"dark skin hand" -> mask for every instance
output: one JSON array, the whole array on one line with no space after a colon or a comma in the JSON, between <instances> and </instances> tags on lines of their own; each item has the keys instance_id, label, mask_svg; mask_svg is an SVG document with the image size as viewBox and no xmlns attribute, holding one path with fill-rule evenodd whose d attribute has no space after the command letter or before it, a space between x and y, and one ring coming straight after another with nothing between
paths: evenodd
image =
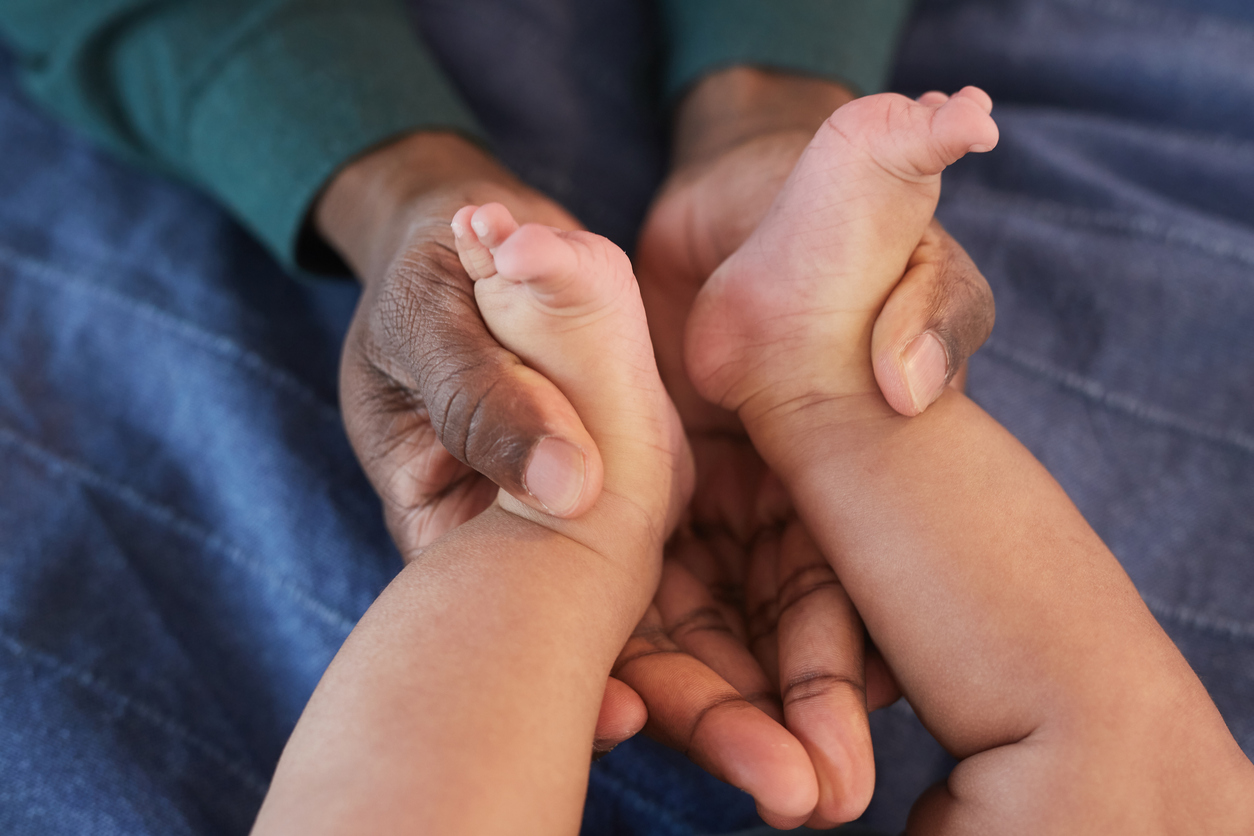
<instances>
[{"instance_id":1,"label":"dark skin hand","mask_svg":"<svg viewBox=\"0 0 1254 836\"><path fill-rule=\"evenodd\" d=\"M524 185L479 147L452 133L422 132L395 141L350 164L333 179L315 208L314 222L324 239L341 254L363 284L363 293L345 343L341 365L341 400L348 437L383 505L385 521L406 562L415 559L429 543L488 508L501 487L538 510L555 511L529 489L529 467L545 439L562 439L583 455L569 480L577 499L556 515L573 519L592 506L600 492L599 452L563 393L495 342L479 315L471 281L458 260L449 223L457 210L468 204L504 203L521 223L536 222L567 229L580 228L578 222L554 202ZM648 715L639 695L613 677L608 681L598 731L598 746L604 751L640 731Z\"/></svg>"},{"instance_id":2,"label":"dark skin hand","mask_svg":"<svg viewBox=\"0 0 1254 836\"><path fill-rule=\"evenodd\" d=\"M737 68L710 76L687 95L677 113L675 166L643 229L637 263L661 370L688 428L699 470L689 532L673 544L658 596L608 681L595 746L604 751L648 725L649 732L754 795L766 816L787 791L787 770L753 770L762 751L782 734L793 734L805 744L817 774L822 794L811 824L831 824L857 816L874 783L865 712L896 700L897 688L873 649L868 655L861 622L828 567L798 565L779 549L781 525L791 517L791 504L753 451L735 418L701 402L686 380L681 351L686 314L703 281L758 223L820 121L850 96L837 84ZM341 399L348 436L382 502L388 527L406 560L492 503L499 485L530 506L570 519L589 509L600 493L601 463L595 445L561 391L496 343L477 312L471 281L456 258L449 221L461 206L500 201L520 220L570 229L580 226L564 209L520 182L479 147L453 133L425 132L404 137L358 159L334 177L315 208L315 226L361 278L364 290L345 344L341 369ZM908 415L927 407L992 327L992 306L986 283L956 243L934 225L876 325L873 347L877 377L891 404ZM938 335L941 359L923 352L908 348L923 333ZM924 373L912 397L904 371Z\"/></svg>"}]
</instances>

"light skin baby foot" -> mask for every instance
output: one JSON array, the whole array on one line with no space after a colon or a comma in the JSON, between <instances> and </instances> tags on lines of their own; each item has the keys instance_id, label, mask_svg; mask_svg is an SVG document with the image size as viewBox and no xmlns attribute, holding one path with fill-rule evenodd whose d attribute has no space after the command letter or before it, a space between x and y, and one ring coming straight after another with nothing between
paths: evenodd
<instances>
[{"instance_id":1,"label":"light skin baby foot","mask_svg":"<svg viewBox=\"0 0 1254 836\"><path fill-rule=\"evenodd\" d=\"M643 519L653 520L659 539L672 526L691 487L691 463L679 419L658 375L642 303L628 257L608 239L583 231L567 232L531 223L520 227L502 204L463 207L452 221L460 259L474 282L479 309L494 338L562 390L597 443L580 451L586 471L604 472L601 504L628 502ZM502 492L501 503L512 508L513 498Z\"/></svg>"},{"instance_id":2,"label":"light skin baby foot","mask_svg":"<svg viewBox=\"0 0 1254 836\"><path fill-rule=\"evenodd\" d=\"M871 365L871 336L876 316L905 269L937 206L942 170L967 153L989 151L999 139L988 95L970 86L951 97L931 92L916 101L891 93L857 99L838 109L818 131L761 224L744 244L709 279L695 303L686 334L686 360L692 380L704 397L728 409L739 410L746 421L773 410L838 398L891 413L879 392Z\"/></svg>"}]
</instances>

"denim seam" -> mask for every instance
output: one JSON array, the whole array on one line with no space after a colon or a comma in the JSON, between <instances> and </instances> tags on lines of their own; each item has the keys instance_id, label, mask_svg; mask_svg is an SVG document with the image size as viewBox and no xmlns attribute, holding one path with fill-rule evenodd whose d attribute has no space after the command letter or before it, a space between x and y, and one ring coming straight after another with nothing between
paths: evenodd
<instances>
[{"instance_id":1,"label":"denim seam","mask_svg":"<svg viewBox=\"0 0 1254 836\"><path fill-rule=\"evenodd\" d=\"M116 291L57 266L28 258L0 244L0 260L16 274L56 287L69 287L101 298L199 348L255 375L275 388L295 395L314 409L321 420L336 424L341 423L339 410L323 401L313 390L289 372L268 362L259 355L228 338L151 304Z\"/></svg>"},{"instance_id":2,"label":"denim seam","mask_svg":"<svg viewBox=\"0 0 1254 836\"><path fill-rule=\"evenodd\" d=\"M347 634L355 626L355 621L317 598L309 591L289 578L273 571L261 562L247 556L242 550L196 522L181 515L174 509L145 496L130 486L107 477L82 464L59 455L22 436L10 427L0 424L0 443L6 441L51 470L64 473L114 498L158 523L220 555L240 568L264 580L321 620Z\"/></svg>"},{"instance_id":3,"label":"denim seam","mask_svg":"<svg viewBox=\"0 0 1254 836\"><path fill-rule=\"evenodd\" d=\"M1172 149L1185 145L1193 146L1204 145L1206 152L1242 156L1254 154L1254 141L1235 135L1216 133L1210 130L1189 128L1173 125L1150 123L1116 113L1078 109L1074 106L1066 104L1016 101L999 108L999 117L1016 128L1019 118L1034 120L1044 116L1048 118L1047 127L1056 129L1059 123L1068 128L1097 126L1106 129L1114 128L1126 134L1133 134L1135 140L1141 142L1152 141ZM962 184L955 183L954 188L960 188Z\"/></svg>"},{"instance_id":4,"label":"denim seam","mask_svg":"<svg viewBox=\"0 0 1254 836\"><path fill-rule=\"evenodd\" d=\"M200 751L259 796L265 796L269 782L259 778L247 764L233 759L223 750L199 736L166 714L122 692L88 671L74 667L48 652L31 647L6 632L0 632L0 643L16 657L33 668L42 665L100 697L115 700L122 710L127 711L156 728L182 740Z\"/></svg>"},{"instance_id":5,"label":"denim seam","mask_svg":"<svg viewBox=\"0 0 1254 836\"><path fill-rule=\"evenodd\" d=\"M1247 640L1254 640L1254 623L1244 623L1227 617L1206 615L1188 607L1172 605L1153 597L1142 595L1143 600L1151 611L1160 621L1165 619L1196 630L1219 634L1232 639Z\"/></svg>"},{"instance_id":6,"label":"denim seam","mask_svg":"<svg viewBox=\"0 0 1254 836\"><path fill-rule=\"evenodd\" d=\"M995 339L990 339L982 349L981 354L1015 367L1026 374L1047 381L1111 410L1128 415L1146 424L1175 432L1213 444L1238 450L1247 454L1254 454L1254 437L1238 431L1223 430L1142 402L1129 395L1111 391L1097 381L1055 366L1037 358L1003 345Z\"/></svg>"},{"instance_id":7,"label":"denim seam","mask_svg":"<svg viewBox=\"0 0 1254 836\"><path fill-rule=\"evenodd\" d=\"M1246 247L1231 241L1207 237L1148 215L1130 215L1116 211L1091 210L1058 202L1024 198L1008 192L967 184L955 184L949 187L943 202L945 211L982 213L988 203L994 203L1015 208L1016 213L1031 216L1082 231L1091 231L1094 227L1131 237L1184 246L1218 259L1230 260L1242 265L1254 267L1254 246ZM1007 212L996 212L999 218L1007 218ZM961 203L955 202L955 196L963 199Z\"/></svg>"},{"instance_id":8,"label":"denim seam","mask_svg":"<svg viewBox=\"0 0 1254 836\"><path fill-rule=\"evenodd\" d=\"M1254 40L1254 32L1235 20L1221 16L1196 13L1185 13L1177 8L1147 7L1142 4L1129 2L1125 0L1052 0L1054 5L1088 10L1112 20L1124 23L1160 26L1170 26L1177 31L1187 25L1190 29L1190 34L1197 34L1221 40Z\"/></svg>"}]
</instances>

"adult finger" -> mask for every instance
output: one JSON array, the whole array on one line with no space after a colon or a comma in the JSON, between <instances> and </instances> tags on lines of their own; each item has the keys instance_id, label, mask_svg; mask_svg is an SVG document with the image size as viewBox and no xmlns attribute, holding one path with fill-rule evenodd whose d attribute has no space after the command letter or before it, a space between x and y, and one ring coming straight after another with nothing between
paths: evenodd
<instances>
[{"instance_id":1,"label":"adult finger","mask_svg":"<svg viewBox=\"0 0 1254 836\"><path fill-rule=\"evenodd\" d=\"M908 417L923 412L941 393L965 361L986 340L994 325L995 309L990 286L965 251L934 219L911 258L904 276L890 296L875 323L872 340L872 354L875 376L885 397L895 410Z\"/></svg>"},{"instance_id":2,"label":"adult finger","mask_svg":"<svg viewBox=\"0 0 1254 836\"><path fill-rule=\"evenodd\" d=\"M594 759L607 753L616 746L638 733L646 724L648 717L646 706L638 694L628 684L609 676L596 725L593 747Z\"/></svg>"},{"instance_id":3,"label":"adult finger","mask_svg":"<svg viewBox=\"0 0 1254 836\"><path fill-rule=\"evenodd\" d=\"M734 633L706 585L691 573L683 564L667 559L655 601L669 637L678 647L703 663L730 685L746 700L756 706L773 719L782 724L783 714L776 690L742 639ZM703 544L691 542L685 548L700 549Z\"/></svg>"},{"instance_id":4,"label":"adult finger","mask_svg":"<svg viewBox=\"0 0 1254 836\"><path fill-rule=\"evenodd\" d=\"M762 818L773 826L789 830L807 821L818 798L818 786L808 754L796 738L707 666L678 647L668 634L660 611L655 606L650 609L620 655L612 673L641 695L650 710L646 730L652 737L684 753L711 774L753 795Z\"/></svg>"},{"instance_id":5,"label":"adult finger","mask_svg":"<svg viewBox=\"0 0 1254 836\"><path fill-rule=\"evenodd\" d=\"M799 521L788 524L780 544L777 581L779 606L778 635L780 686L786 725L807 749L814 764L821 792L814 816L806 823L813 827L830 827L856 819L866 808L874 788L874 761L868 720L864 660L866 643L864 627L841 583Z\"/></svg>"},{"instance_id":6,"label":"adult finger","mask_svg":"<svg viewBox=\"0 0 1254 836\"><path fill-rule=\"evenodd\" d=\"M868 638L865 659L866 699L868 711L873 712L893 704L902 696L901 688L891 670L876 646Z\"/></svg>"},{"instance_id":7,"label":"adult finger","mask_svg":"<svg viewBox=\"0 0 1254 836\"><path fill-rule=\"evenodd\" d=\"M394 449L395 435L377 407L381 392L398 390L422 408L437 439L456 460L481 473L537 510L565 517L578 516L595 502L601 488L602 468L598 450L561 390L498 345L480 318L469 279L452 246L452 232L442 220L418 231L408 251L391 266L384 281L368 286L349 337L355 344L356 363L345 360L342 376L348 430L377 489L401 508L423 502L429 462L409 460L406 448Z\"/></svg>"},{"instance_id":8,"label":"adult finger","mask_svg":"<svg viewBox=\"0 0 1254 836\"><path fill-rule=\"evenodd\" d=\"M747 644L744 616L744 547L723 529L715 528L702 533L700 537L688 532L678 533L667 546L668 563L673 562L686 569L685 574L699 583L701 600L710 600L726 626L742 645ZM666 580L673 575L664 575L659 597L665 591L669 602L680 589L693 589L687 584L672 590ZM694 600L697 593L694 589L693 597L685 600Z\"/></svg>"},{"instance_id":9,"label":"adult finger","mask_svg":"<svg viewBox=\"0 0 1254 836\"><path fill-rule=\"evenodd\" d=\"M779 653L777 632L779 611L777 592L777 565L779 557L781 528L762 529L751 545L745 585L745 598L747 643L775 688L779 692Z\"/></svg>"},{"instance_id":10,"label":"adult finger","mask_svg":"<svg viewBox=\"0 0 1254 836\"><path fill-rule=\"evenodd\" d=\"M347 433L367 475L381 499L386 525L406 562L418 557L424 547L448 531L475 516L494 501L499 487L451 455L440 442L431 423L428 411L418 395L377 370L364 356L350 332L341 367L341 401Z\"/></svg>"},{"instance_id":11,"label":"adult finger","mask_svg":"<svg viewBox=\"0 0 1254 836\"><path fill-rule=\"evenodd\" d=\"M745 605L748 615L746 644L750 647L776 691L780 691L779 676L780 663L779 637L780 603L777 585L777 575L781 543L781 529L763 530L753 544L748 565L748 580L745 585ZM867 638L865 654L865 668L867 707L869 711L875 711L895 703L903 694L892 672L878 650Z\"/></svg>"}]
</instances>

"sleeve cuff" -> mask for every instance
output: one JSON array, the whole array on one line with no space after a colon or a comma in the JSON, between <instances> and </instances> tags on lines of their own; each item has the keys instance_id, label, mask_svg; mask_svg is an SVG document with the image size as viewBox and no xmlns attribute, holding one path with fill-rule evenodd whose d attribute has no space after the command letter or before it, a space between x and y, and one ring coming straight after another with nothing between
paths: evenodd
<instances>
[{"instance_id":1,"label":"sleeve cuff","mask_svg":"<svg viewBox=\"0 0 1254 836\"><path fill-rule=\"evenodd\" d=\"M886 87L897 40L912 0L662 0L662 20L668 55L664 79L664 94L673 101L704 74L735 65L751 65L826 78L843 83L859 94L879 92Z\"/></svg>"},{"instance_id":2,"label":"sleeve cuff","mask_svg":"<svg viewBox=\"0 0 1254 836\"><path fill-rule=\"evenodd\" d=\"M482 129L421 45L398 4L362 3L351 10L328 9L293 12L268 22L227 56L193 101L187 126L187 170L227 205L288 269L316 273L338 272L339 261L313 236L302 235L307 215L320 190L344 163L391 138L420 129L448 129L482 140Z\"/></svg>"}]
</instances>

